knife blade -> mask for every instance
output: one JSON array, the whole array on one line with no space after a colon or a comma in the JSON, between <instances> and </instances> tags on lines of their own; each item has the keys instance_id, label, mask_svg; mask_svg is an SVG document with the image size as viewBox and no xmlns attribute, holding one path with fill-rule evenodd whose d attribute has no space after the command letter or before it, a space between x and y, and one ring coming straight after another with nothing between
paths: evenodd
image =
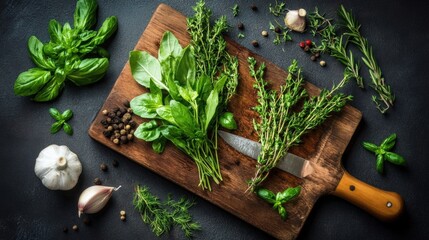
<instances>
[{"instance_id":1,"label":"knife blade","mask_svg":"<svg viewBox=\"0 0 429 240\"><path fill-rule=\"evenodd\" d=\"M257 160L261 149L261 144L246 138L233 134L220 130L219 129L218 133L221 138L229 145L239 152L245 155L250 157L255 160ZM314 170L311 163L307 160L296 155L291 153L287 153L279 162L276 167L291 174L298 177L303 178L311 174Z\"/></svg>"}]
</instances>

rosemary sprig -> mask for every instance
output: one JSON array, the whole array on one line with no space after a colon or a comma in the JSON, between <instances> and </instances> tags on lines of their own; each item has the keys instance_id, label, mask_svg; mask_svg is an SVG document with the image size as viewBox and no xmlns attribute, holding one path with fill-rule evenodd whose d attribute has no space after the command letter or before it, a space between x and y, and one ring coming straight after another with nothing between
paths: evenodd
<instances>
[{"instance_id":1,"label":"rosemary sprig","mask_svg":"<svg viewBox=\"0 0 429 240\"><path fill-rule=\"evenodd\" d=\"M254 191L268 176L270 172L291 147L300 143L303 135L321 124L334 112L338 112L353 97L340 93L336 92L344 86L348 79L344 78L338 85L334 85L331 90L322 90L319 96L308 97L308 93L303 87L304 82L302 74L302 70L298 67L296 59L288 68L288 77L285 79L286 83L280 87L279 91L271 90L267 89L268 83L264 79L265 65L263 62L256 70L256 60L250 56L248 59L250 74L255 80L254 88L257 90L257 97L258 105L253 108L259 115L259 119L253 121L254 127L259 136L259 139L262 146L257 165L254 177L248 182L249 186L247 190ZM302 102L302 107L298 111L294 111L300 102Z\"/></svg>"},{"instance_id":2,"label":"rosemary sprig","mask_svg":"<svg viewBox=\"0 0 429 240\"><path fill-rule=\"evenodd\" d=\"M273 6L270 2L269 6L269 10L273 15L277 17L281 15L285 12L286 8L285 2L280 2L280 3L276 0L275 0L275 4Z\"/></svg>"},{"instance_id":3,"label":"rosemary sprig","mask_svg":"<svg viewBox=\"0 0 429 240\"><path fill-rule=\"evenodd\" d=\"M392 92L390 86L386 84L381 69L377 63L373 54L372 48L369 44L367 39L360 34L360 29L361 25L357 22L356 18L341 5L338 14L343 19L345 27L347 30L346 35L350 37L350 41L354 44L359 48L363 55L362 59L365 64L369 69L370 76L372 81L372 88L377 92L378 96L373 96L372 99L381 113L385 113L394 103L395 97Z\"/></svg>"},{"instance_id":4,"label":"rosemary sprig","mask_svg":"<svg viewBox=\"0 0 429 240\"><path fill-rule=\"evenodd\" d=\"M151 194L148 187L140 187L138 184L135 189L135 193L133 201L134 206L140 213L143 221L151 226L152 231L156 236L160 236L166 232L170 231L173 225L179 225L187 238L192 238L194 231L200 230L200 225L192 220L192 216L190 215L189 210L194 204L192 201L190 201L183 197L178 201L173 200L171 196L169 196L167 201L162 202L155 196Z\"/></svg>"},{"instance_id":5,"label":"rosemary sprig","mask_svg":"<svg viewBox=\"0 0 429 240\"><path fill-rule=\"evenodd\" d=\"M353 54L350 50L347 54L347 49L348 39L344 39L342 34L339 38L336 33L337 28L332 22L333 20L325 17L325 14L320 14L317 7L316 7L314 12L308 14L310 31L313 36L320 35L322 39L320 45L313 48L312 49L313 52L327 53L338 60L345 66L344 73L344 78L354 78L357 84L360 88L364 88L364 84L363 79L359 74L360 68L360 64L354 60Z\"/></svg>"}]
</instances>

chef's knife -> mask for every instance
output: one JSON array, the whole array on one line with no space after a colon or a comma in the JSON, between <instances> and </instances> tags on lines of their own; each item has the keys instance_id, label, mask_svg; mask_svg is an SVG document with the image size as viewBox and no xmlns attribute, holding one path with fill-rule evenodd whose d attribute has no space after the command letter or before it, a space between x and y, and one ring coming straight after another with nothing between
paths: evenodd
<instances>
[{"instance_id":1,"label":"chef's knife","mask_svg":"<svg viewBox=\"0 0 429 240\"><path fill-rule=\"evenodd\" d=\"M365 183L351 176L348 172L344 170L344 173L335 190L331 194L338 196L365 210L381 220L392 220L396 218L401 214L403 207L403 199L399 194L382 190ZM218 131L219 134L224 140L228 144L239 152L254 159L257 159L261 150L261 145L257 142L223 131ZM304 159L289 152L280 162L276 167L301 178L307 176L313 172L312 164L307 160Z\"/></svg>"},{"instance_id":2,"label":"chef's knife","mask_svg":"<svg viewBox=\"0 0 429 240\"><path fill-rule=\"evenodd\" d=\"M222 139L232 147L239 152L256 160L258 157L261 150L261 144L246 138L223 131L219 130L218 132ZM287 153L286 156L281 159L277 166L280 169L301 178L305 177L313 172L313 168L310 162L298 156L291 153Z\"/></svg>"}]
</instances>

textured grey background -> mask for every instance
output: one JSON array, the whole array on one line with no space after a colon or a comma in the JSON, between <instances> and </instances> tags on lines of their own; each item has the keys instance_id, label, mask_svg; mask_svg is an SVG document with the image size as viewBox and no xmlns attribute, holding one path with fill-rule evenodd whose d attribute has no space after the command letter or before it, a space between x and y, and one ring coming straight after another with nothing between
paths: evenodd
<instances>
[{"instance_id":1,"label":"textured grey background","mask_svg":"<svg viewBox=\"0 0 429 240\"><path fill-rule=\"evenodd\" d=\"M50 103L35 103L26 98L14 96L13 85L18 74L34 66L28 56L26 45L29 37L36 34L43 42L48 41L47 24L52 17L62 23L71 21L75 5L74 1L1 0L0 5L0 120L2 132L0 139L0 239L155 239L148 226L143 224L131 203L135 184L147 185L161 198L166 199L168 192L178 197L182 195L195 199L197 204L191 211L194 217L202 225L202 230L196 234L196 239L270 239L268 235L232 215L90 139L87 130L95 113L99 110L128 58L128 53L134 46L160 1L113 0L99 1L99 23L111 14L119 18L119 30L107 46L111 56L111 67L103 80L91 86L79 88L68 83L60 98ZM370 88L362 92L352 81L343 91L356 96L351 104L363 112L363 119L343 158L344 167L356 177L381 188L396 191L405 198L405 213L397 222L388 224L379 221L343 200L330 196L322 197L315 206L302 230L299 239L426 239L429 233L428 216L428 146L427 67L429 31L426 16L429 5L427 1L342 1L344 5L355 13L363 26L362 31L374 48L375 55L385 75L386 80L392 87L397 97L394 108L386 116L382 116L374 107L370 99L372 92ZM216 16L226 14L232 27L229 35L240 43L282 67L287 67L295 57L304 68L305 75L309 81L321 87L327 87L342 77L343 67L329 57L323 56L329 65L322 69L318 64L310 61L308 56L296 46L299 41L309 38L308 34L292 34L294 42L281 46L275 46L271 43L273 35L265 40L260 34L274 18L268 11L268 4L275 1L225 1L207 1ZM78 154L84 169L77 186L71 191L51 191L45 188L34 174L34 162L40 150L52 143L65 144ZM81 191L91 185L94 177L100 177L105 185L122 186L114 195L106 208L99 213L90 216L91 226L85 226L77 216L77 201ZM386 163L384 177L375 172L375 158L359 145L364 140L379 142L393 131L399 135L396 150L408 160L408 166L401 168ZM75 115L70 122L76 133L71 137L62 132L51 136L49 129L53 122L48 113L49 106L63 110L71 108ZM315 6L334 17L340 1L287 1L287 7L292 10L302 6L310 12ZM193 1L165 1L171 6L187 15L192 14ZM235 26L241 21L245 24L245 39L237 39L238 30ZM184 239L180 230L175 229L168 235L162 239ZM239 4L241 10L239 17L233 18L231 8L234 2ZM121 208L127 211L127 222L121 222L118 215ZM105 161L110 167L107 173L100 172L98 165ZM249 43L254 39L259 39L261 47L255 50ZM254 2L259 8L258 12L252 12L249 7ZM362 71L368 87L369 79L365 66ZM78 233L71 231L72 224L78 224L80 229ZM119 160L119 168L110 166L113 159ZM66 235L61 231L65 225L70 229Z\"/></svg>"}]
</instances>

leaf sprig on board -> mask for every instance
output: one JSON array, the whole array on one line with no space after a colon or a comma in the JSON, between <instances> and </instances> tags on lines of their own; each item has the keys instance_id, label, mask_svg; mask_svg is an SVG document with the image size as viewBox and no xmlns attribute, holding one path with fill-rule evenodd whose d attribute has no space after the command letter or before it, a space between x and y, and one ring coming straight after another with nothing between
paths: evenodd
<instances>
[{"instance_id":1,"label":"leaf sprig on board","mask_svg":"<svg viewBox=\"0 0 429 240\"><path fill-rule=\"evenodd\" d=\"M151 193L148 187L142 187L137 185L135 189L135 194L133 200L134 207L138 210L141 215L143 222L150 224L152 231L156 236L160 236L165 233L170 231L174 224L180 227L187 238L193 238L194 232L201 229L200 225L193 220L189 210L195 203L183 197L177 201L170 196L168 197L167 201L162 202L160 199Z\"/></svg>"},{"instance_id":2,"label":"leaf sprig on board","mask_svg":"<svg viewBox=\"0 0 429 240\"><path fill-rule=\"evenodd\" d=\"M347 30L345 34L346 36L350 37L350 41L354 44L359 48L363 55L362 59L365 64L369 69L370 76L372 81L371 87L375 90L378 95L372 97L373 102L376 104L377 108L381 113L385 113L394 103L395 97L392 92L390 86L386 84L380 67L375 59L372 48L369 44L367 39L361 34L360 29L361 25L359 24L354 16L341 5L339 11L339 15L342 19L344 21L344 25Z\"/></svg>"},{"instance_id":3,"label":"leaf sprig on board","mask_svg":"<svg viewBox=\"0 0 429 240\"><path fill-rule=\"evenodd\" d=\"M247 190L254 191L268 176L270 172L291 147L300 143L302 136L311 130L322 124L332 113L340 111L345 104L353 97L336 92L343 87L347 81L345 77L338 85L334 85L331 90L323 89L319 95L308 97L307 91L303 88L304 80L302 75L302 71L299 67L295 59L288 69L288 75L285 80L285 84L280 86L278 91L268 89L268 82L264 80L265 64L261 63L258 69L256 66L256 60L249 56L248 61L250 70L250 74L255 80L254 88L256 89L258 105L253 108L259 114L259 118L253 120L254 127L259 136L259 140L262 146L260 154L258 158L254 177L249 181ZM303 103L298 112L296 109L299 103Z\"/></svg>"}]
</instances>

